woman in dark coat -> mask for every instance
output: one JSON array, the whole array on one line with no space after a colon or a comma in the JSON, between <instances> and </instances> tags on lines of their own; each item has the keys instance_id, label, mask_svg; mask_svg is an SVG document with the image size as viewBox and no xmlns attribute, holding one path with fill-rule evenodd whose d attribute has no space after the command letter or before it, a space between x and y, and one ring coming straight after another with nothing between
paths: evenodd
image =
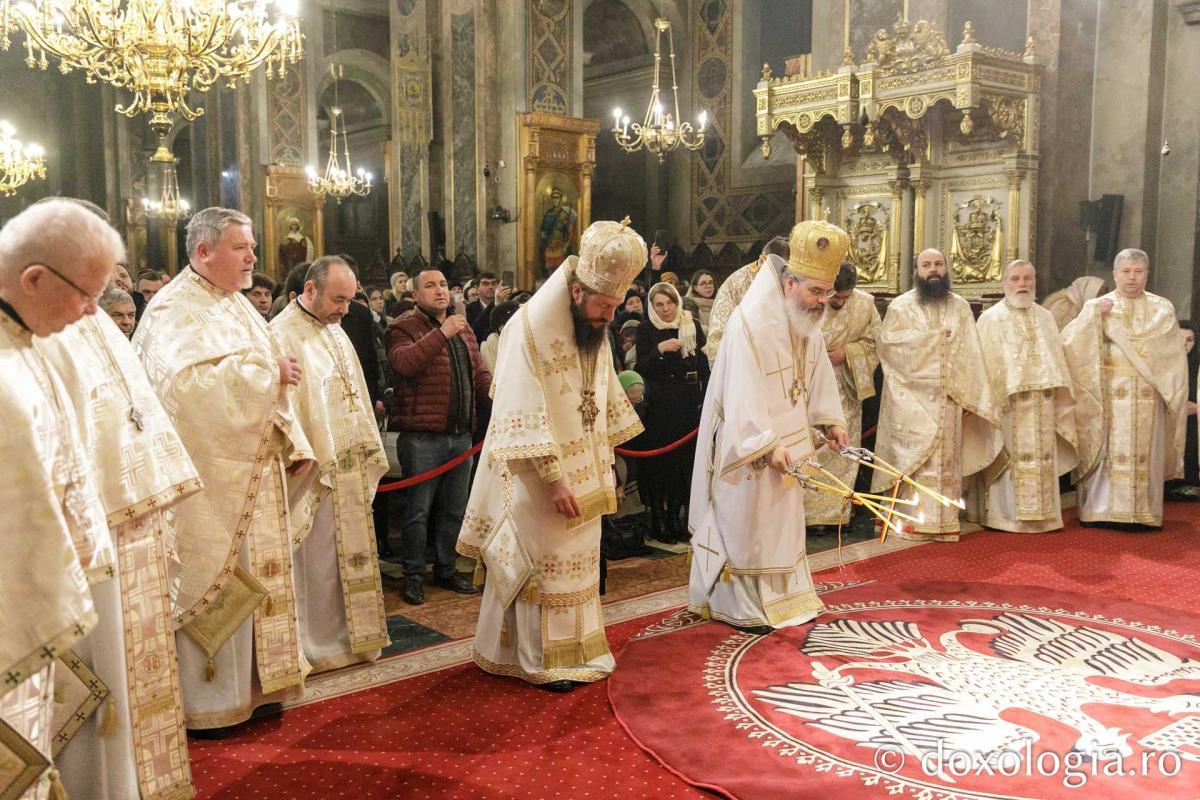
<instances>
[{"instance_id":1,"label":"woman in dark coat","mask_svg":"<svg viewBox=\"0 0 1200 800\"><path fill-rule=\"evenodd\" d=\"M647 321L638 326L636 371L644 378L646 387L645 440L647 450L661 447L679 440L698 426L710 365L702 349L706 340L698 320L682 308L682 301L676 288L668 283L658 283L650 290L647 300ZM667 454L643 460L639 466L639 483L644 503L651 509L652 525L660 541L687 542L687 507L695 449L693 440Z\"/></svg>"}]
</instances>

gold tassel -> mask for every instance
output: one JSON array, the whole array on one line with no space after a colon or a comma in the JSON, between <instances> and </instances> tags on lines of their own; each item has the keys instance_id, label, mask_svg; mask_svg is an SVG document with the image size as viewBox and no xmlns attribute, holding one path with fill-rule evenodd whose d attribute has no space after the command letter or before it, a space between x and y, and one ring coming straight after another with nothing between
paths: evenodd
<instances>
[{"instance_id":1,"label":"gold tassel","mask_svg":"<svg viewBox=\"0 0 1200 800\"><path fill-rule=\"evenodd\" d=\"M51 800L68 800L68 794L62 782L59 771L55 768L51 767L49 771L50 785L50 794Z\"/></svg>"},{"instance_id":2,"label":"gold tassel","mask_svg":"<svg viewBox=\"0 0 1200 800\"><path fill-rule=\"evenodd\" d=\"M117 714L117 705L111 693L105 704L104 713L104 718L100 723L98 727L98 735L102 737L113 737L117 732L118 723Z\"/></svg>"},{"instance_id":3,"label":"gold tassel","mask_svg":"<svg viewBox=\"0 0 1200 800\"><path fill-rule=\"evenodd\" d=\"M482 587L485 585L486 573L486 568L481 558L476 560L475 566L472 579L473 585L477 587Z\"/></svg>"},{"instance_id":4,"label":"gold tassel","mask_svg":"<svg viewBox=\"0 0 1200 800\"><path fill-rule=\"evenodd\" d=\"M535 573L529 578L526 597L528 602L537 603L539 599L539 594L537 582L537 574Z\"/></svg>"},{"instance_id":5,"label":"gold tassel","mask_svg":"<svg viewBox=\"0 0 1200 800\"><path fill-rule=\"evenodd\" d=\"M209 658L205 670L205 680L208 682L214 682L216 677L216 666L215 661L211 658Z\"/></svg>"},{"instance_id":6,"label":"gold tassel","mask_svg":"<svg viewBox=\"0 0 1200 800\"><path fill-rule=\"evenodd\" d=\"M269 594L266 596L263 613L267 617L271 617L275 615L275 603L274 605L273 595Z\"/></svg>"},{"instance_id":7,"label":"gold tassel","mask_svg":"<svg viewBox=\"0 0 1200 800\"><path fill-rule=\"evenodd\" d=\"M708 603L702 606L700 615L702 619L707 620L711 620L711 614L710 609Z\"/></svg>"},{"instance_id":8,"label":"gold tassel","mask_svg":"<svg viewBox=\"0 0 1200 800\"><path fill-rule=\"evenodd\" d=\"M690 567L692 563L693 557L693 549L689 546L686 552L685 561L686 565Z\"/></svg>"},{"instance_id":9,"label":"gold tassel","mask_svg":"<svg viewBox=\"0 0 1200 800\"><path fill-rule=\"evenodd\" d=\"M500 634L500 645L507 648L510 644L509 632L506 623L502 623Z\"/></svg>"},{"instance_id":10,"label":"gold tassel","mask_svg":"<svg viewBox=\"0 0 1200 800\"><path fill-rule=\"evenodd\" d=\"M723 583L732 583L732 577L727 564L722 567L721 578L720 578Z\"/></svg>"}]
</instances>

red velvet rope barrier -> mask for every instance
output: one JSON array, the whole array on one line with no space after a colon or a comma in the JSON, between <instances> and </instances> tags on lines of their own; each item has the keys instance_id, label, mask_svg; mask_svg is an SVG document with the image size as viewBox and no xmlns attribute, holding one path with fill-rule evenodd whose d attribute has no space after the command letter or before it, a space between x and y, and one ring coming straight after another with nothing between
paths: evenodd
<instances>
[{"instance_id":1,"label":"red velvet rope barrier","mask_svg":"<svg viewBox=\"0 0 1200 800\"><path fill-rule=\"evenodd\" d=\"M467 451L442 465L424 473L390 483L379 485L377 492L386 492L410 487L441 475L458 466L479 452L483 442L479 442Z\"/></svg>"},{"instance_id":2,"label":"red velvet rope barrier","mask_svg":"<svg viewBox=\"0 0 1200 800\"><path fill-rule=\"evenodd\" d=\"M379 485L377 492L387 492L410 487L439 476L463 463L469 458L479 453L483 443L479 442L463 454L430 471L398 481ZM614 448L614 452L618 455L630 458L649 458L665 454L674 450L698 436L698 428L693 430L675 442L659 448L645 451L631 450L623 448ZM875 426L863 433L863 439L875 432Z\"/></svg>"},{"instance_id":3,"label":"red velvet rope barrier","mask_svg":"<svg viewBox=\"0 0 1200 800\"><path fill-rule=\"evenodd\" d=\"M698 428L693 430L677 441L663 447L652 450L644 451L630 450L623 448L614 448L614 452L619 455L632 458L646 458L653 457L664 454L676 449L696 437L698 433Z\"/></svg>"}]
</instances>

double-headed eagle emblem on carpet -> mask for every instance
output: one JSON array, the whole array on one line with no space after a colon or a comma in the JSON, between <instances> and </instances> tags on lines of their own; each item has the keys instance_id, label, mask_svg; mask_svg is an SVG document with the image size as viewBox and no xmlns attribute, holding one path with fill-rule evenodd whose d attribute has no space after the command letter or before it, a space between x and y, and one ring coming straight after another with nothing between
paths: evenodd
<instances>
[{"instance_id":1,"label":"double-headed eagle emblem on carpet","mask_svg":"<svg viewBox=\"0 0 1200 800\"><path fill-rule=\"evenodd\" d=\"M1032 720L1031 713L1079 732L1073 749L1094 755L1133 753L1130 737L1143 749L1173 752L1190 761L1200 761L1200 694L1167 694L1163 687L1176 680L1200 680L1200 661L1176 656L1133 636L1025 613L1005 612L987 618L963 619L932 643L913 621L874 621L840 618L812 626L799 649L810 660L813 682L786 682L753 691L761 702L831 734L869 748L890 748L919 758L935 752L965 751L987 761L1040 740L1038 729L1013 719ZM1170 722L1140 735L1101 722L1094 703L1169 715Z\"/></svg>"}]
</instances>

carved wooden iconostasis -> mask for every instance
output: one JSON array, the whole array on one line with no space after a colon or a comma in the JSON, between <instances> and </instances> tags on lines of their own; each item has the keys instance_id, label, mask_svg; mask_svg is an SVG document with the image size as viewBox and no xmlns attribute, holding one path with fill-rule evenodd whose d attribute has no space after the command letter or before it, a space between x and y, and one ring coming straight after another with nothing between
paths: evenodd
<instances>
[{"instance_id":1,"label":"carved wooden iconostasis","mask_svg":"<svg viewBox=\"0 0 1200 800\"><path fill-rule=\"evenodd\" d=\"M568 255L578 255L580 234L591 223L591 184L596 162L595 145L600 123L596 121L540 112L518 114L520 151L522 158L521 183L519 197L518 271L515 279L518 286L533 286L536 280L556 268Z\"/></svg>"},{"instance_id":2,"label":"carved wooden iconostasis","mask_svg":"<svg viewBox=\"0 0 1200 800\"><path fill-rule=\"evenodd\" d=\"M261 248L262 262L259 268L277 283L284 280L290 267L285 260L294 262L302 250L305 256L301 260L312 260L324 254L323 202L309 190L305 173L301 168L271 165L266 168L266 198L264 212L264 240Z\"/></svg>"},{"instance_id":3,"label":"carved wooden iconostasis","mask_svg":"<svg viewBox=\"0 0 1200 800\"><path fill-rule=\"evenodd\" d=\"M999 292L1002 265L1016 258L1034 259L1038 157L1037 139L1041 68L1036 64L1031 40L1023 54L979 46L968 21L957 49L950 53L944 35L928 22L900 20L890 30L877 31L860 65L847 47L842 68L809 76L798 59L794 74L775 79L766 66L756 90L757 131L768 154L775 131L782 131L806 164L803 191L797 186L797 198L807 197L806 218L825 218L847 229L861 287L884 297L908 290L916 254L930 246L944 251L951 264L955 292L975 298Z\"/></svg>"}]
</instances>

